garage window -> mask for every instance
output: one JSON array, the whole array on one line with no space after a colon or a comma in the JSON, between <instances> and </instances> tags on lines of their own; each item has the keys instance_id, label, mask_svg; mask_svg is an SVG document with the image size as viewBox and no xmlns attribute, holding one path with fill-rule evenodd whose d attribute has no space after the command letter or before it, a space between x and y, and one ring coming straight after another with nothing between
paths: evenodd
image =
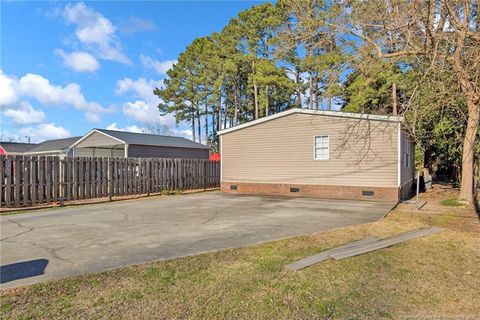
<instances>
[{"instance_id":1,"label":"garage window","mask_svg":"<svg viewBox=\"0 0 480 320\"><path fill-rule=\"evenodd\" d=\"M327 135L317 135L319 136L315 136L314 157L315 160L328 160L329 158L329 136Z\"/></svg>"}]
</instances>

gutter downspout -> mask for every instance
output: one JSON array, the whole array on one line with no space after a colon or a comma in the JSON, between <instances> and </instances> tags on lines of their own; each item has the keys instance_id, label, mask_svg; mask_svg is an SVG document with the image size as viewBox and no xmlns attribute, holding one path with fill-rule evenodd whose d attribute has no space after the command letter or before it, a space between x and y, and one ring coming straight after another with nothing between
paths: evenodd
<instances>
[{"instance_id":1,"label":"gutter downspout","mask_svg":"<svg viewBox=\"0 0 480 320\"><path fill-rule=\"evenodd\" d=\"M398 152L397 159L397 171L398 186L399 200L401 200L401 161L402 157L401 150L402 152L401 143L401 124L399 121L398 126L398 140L397 145L398 143L397 150L397 154Z\"/></svg>"},{"instance_id":2,"label":"gutter downspout","mask_svg":"<svg viewBox=\"0 0 480 320\"><path fill-rule=\"evenodd\" d=\"M124 157L127 158L128 158L128 148L129 146L126 142L125 144L124 151L125 149Z\"/></svg>"},{"instance_id":3,"label":"gutter downspout","mask_svg":"<svg viewBox=\"0 0 480 320\"><path fill-rule=\"evenodd\" d=\"M220 135L219 138L220 148L219 152L220 150L220 189L221 189L223 178L223 144L223 135Z\"/></svg>"}]
</instances>

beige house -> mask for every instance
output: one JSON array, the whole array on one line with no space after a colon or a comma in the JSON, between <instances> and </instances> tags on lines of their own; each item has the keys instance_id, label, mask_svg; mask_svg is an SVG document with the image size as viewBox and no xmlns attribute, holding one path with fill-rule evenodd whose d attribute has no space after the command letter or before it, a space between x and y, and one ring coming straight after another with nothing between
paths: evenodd
<instances>
[{"instance_id":1,"label":"beige house","mask_svg":"<svg viewBox=\"0 0 480 320\"><path fill-rule=\"evenodd\" d=\"M408 196L411 190L414 179L414 145L403 129L403 117L359 114L330 111L321 111L301 109L293 109L220 131L221 161L221 187L224 192L232 193L300 196L339 199L357 199L391 201L397 201Z\"/></svg>"}]
</instances>

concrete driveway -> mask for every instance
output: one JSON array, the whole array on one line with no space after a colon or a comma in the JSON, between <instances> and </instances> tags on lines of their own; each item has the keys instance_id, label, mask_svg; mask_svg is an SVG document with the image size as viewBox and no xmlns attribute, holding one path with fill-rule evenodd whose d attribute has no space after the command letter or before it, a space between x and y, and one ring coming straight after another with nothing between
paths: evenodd
<instances>
[{"instance_id":1,"label":"concrete driveway","mask_svg":"<svg viewBox=\"0 0 480 320\"><path fill-rule=\"evenodd\" d=\"M12 287L70 276L102 271L117 267L221 249L246 245L378 220L393 207L393 203L309 199L301 198L225 195L218 191L178 196L161 197L38 211L0 217L1 225L0 259L2 288Z\"/></svg>"}]
</instances>

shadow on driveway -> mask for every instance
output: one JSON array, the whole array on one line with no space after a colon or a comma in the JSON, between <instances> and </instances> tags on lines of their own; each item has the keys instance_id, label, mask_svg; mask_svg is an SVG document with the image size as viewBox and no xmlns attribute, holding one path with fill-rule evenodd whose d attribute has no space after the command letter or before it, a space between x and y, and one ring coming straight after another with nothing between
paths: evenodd
<instances>
[{"instance_id":1,"label":"shadow on driveway","mask_svg":"<svg viewBox=\"0 0 480 320\"><path fill-rule=\"evenodd\" d=\"M12 281L20 279L28 278L44 274L44 271L49 262L47 259L38 259L26 261L0 266L0 284L6 283Z\"/></svg>"}]
</instances>

